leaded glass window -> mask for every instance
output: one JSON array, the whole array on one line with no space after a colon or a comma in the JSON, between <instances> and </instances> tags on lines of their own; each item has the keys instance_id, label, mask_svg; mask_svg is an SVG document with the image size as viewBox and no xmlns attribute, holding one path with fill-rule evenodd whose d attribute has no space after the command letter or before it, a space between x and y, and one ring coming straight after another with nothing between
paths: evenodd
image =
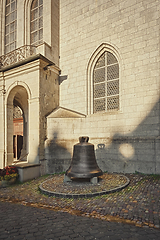
<instances>
[{"instance_id":1,"label":"leaded glass window","mask_svg":"<svg viewBox=\"0 0 160 240\"><path fill-rule=\"evenodd\" d=\"M15 49L16 49L17 30L17 0L6 0L5 13L5 54Z\"/></svg>"},{"instance_id":2,"label":"leaded glass window","mask_svg":"<svg viewBox=\"0 0 160 240\"><path fill-rule=\"evenodd\" d=\"M106 50L101 56L96 63L94 68L93 77L93 102L94 100L93 107L93 111L94 113L103 111L107 111L118 110L119 108L119 65L116 57L111 53L107 51Z\"/></svg>"},{"instance_id":3,"label":"leaded glass window","mask_svg":"<svg viewBox=\"0 0 160 240\"><path fill-rule=\"evenodd\" d=\"M43 0L35 0L32 2L31 11L31 40L31 44L36 46L37 45L41 44L43 40Z\"/></svg>"}]
</instances>

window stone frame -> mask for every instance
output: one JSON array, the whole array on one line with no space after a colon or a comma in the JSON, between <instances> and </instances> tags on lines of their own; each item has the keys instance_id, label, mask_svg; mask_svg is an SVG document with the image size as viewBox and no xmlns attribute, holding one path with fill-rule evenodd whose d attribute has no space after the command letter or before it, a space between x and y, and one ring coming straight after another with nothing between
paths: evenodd
<instances>
[{"instance_id":1,"label":"window stone frame","mask_svg":"<svg viewBox=\"0 0 160 240\"><path fill-rule=\"evenodd\" d=\"M94 114L113 114L117 113L121 111L121 71L122 59L116 47L106 43L103 43L94 51L89 60L87 70L87 89L88 87L87 94L87 115ZM102 55L102 54L106 52L109 52L113 54L116 58L118 62L119 66L119 109L117 110L105 111L101 111L94 113L93 104L94 99L93 94L93 74L95 65L98 60Z\"/></svg>"}]
</instances>

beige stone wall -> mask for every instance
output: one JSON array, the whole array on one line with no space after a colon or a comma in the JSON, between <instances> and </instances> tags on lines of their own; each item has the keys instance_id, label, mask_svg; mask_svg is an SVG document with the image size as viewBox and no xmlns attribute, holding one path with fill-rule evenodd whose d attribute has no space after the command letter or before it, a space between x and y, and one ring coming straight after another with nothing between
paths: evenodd
<instances>
[{"instance_id":1,"label":"beige stone wall","mask_svg":"<svg viewBox=\"0 0 160 240\"><path fill-rule=\"evenodd\" d=\"M5 99L6 115L8 119L8 124L6 121L6 129L7 135L6 144L12 146L8 148L13 150L12 145L12 135L13 135L11 127L13 119L13 100L16 95L22 107L25 114L26 114L25 119L27 126L27 145L28 161L31 163L39 163L39 159L44 159L44 143L46 135L46 115L50 113L58 104L58 90L59 86L58 77L58 69L52 68L44 70L48 63L40 59L38 59L32 62L4 72L6 90ZM28 103L27 109L25 110L25 106L23 103ZM9 116L8 108L11 107L11 113ZM11 157L10 164L13 160L11 155ZM7 148L5 152L8 152ZM25 91L26 93L26 98L25 95ZM12 153L12 150L9 151Z\"/></svg>"},{"instance_id":2,"label":"beige stone wall","mask_svg":"<svg viewBox=\"0 0 160 240\"><path fill-rule=\"evenodd\" d=\"M86 0L45 0L43 11L44 43L38 46L36 51L55 63L59 67L51 66L45 66L52 63L42 58L4 71L4 79L0 74L0 133L5 135L5 141L1 140L0 157L10 149L7 157L12 160L12 142L7 141L8 133L12 136L12 127L8 128L7 121L9 122L12 115L12 101L15 94L20 94L23 106L28 100L27 119L29 123L27 132L29 139L27 149L29 153L28 158L29 163L37 163L44 158L43 144L46 137L46 126L47 128L46 155L48 172L64 171L71 158L74 144L78 142L79 136L88 135L91 143L95 144L95 150L98 162L103 170L107 171L132 172L139 171L147 173L160 173L160 160L159 143L160 123L159 82L160 70L159 63L160 57L159 50L160 46L159 35L159 14L160 6L158 0L128 0L124 1L118 0L113 1L107 0ZM105 112L93 114L93 71L94 65L103 48L115 54L119 62L120 74L120 107L118 111ZM30 12L31 0L18 1L17 20L17 47L30 44ZM5 1L1 0L0 5L0 55L4 55L4 17ZM56 117L52 114L46 117L58 104L62 107L79 113L78 117L65 115ZM59 80L60 86L58 86L58 80L59 68L62 72ZM6 93L2 95L3 85L5 85ZM0 159L0 168L4 161ZM5 132L3 124L4 117L5 121ZM23 93L26 97L23 102Z\"/></svg>"},{"instance_id":3,"label":"beige stone wall","mask_svg":"<svg viewBox=\"0 0 160 240\"><path fill-rule=\"evenodd\" d=\"M4 74L0 73L0 137L1 135L0 142L0 160L1 158L0 164L0 168L3 168L4 164L4 162L2 161L4 158L5 151L4 150L5 146L4 137L5 132L4 134L4 92L3 79L3 75Z\"/></svg>"},{"instance_id":4,"label":"beige stone wall","mask_svg":"<svg viewBox=\"0 0 160 240\"><path fill-rule=\"evenodd\" d=\"M2 43L2 28L0 28L0 43ZM0 1L0 12L2 12L2 1ZM0 44L0 54L2 51L2 44ZM2 24L2 18L0 18L0 27Z\"/></svg>"},{"instance_id":5,"label":"beige stone wall","mask_svg":"<svg viewBox=\"0 0 160 240\"><path fill-rule=\"evenodd\" d=\"M13 106L13 100L15 96L18 102L20 103L25 114L25 131L26 139L24 144L27 148L23 150L23 154L26 155L24 159L31 163L39 163L39 160L44 160L44 143L46 136L46 115L50 113L59 104L59 81L58 77L59 73L59 68L57 67L59 63L59 0L45 0L43 3L43 43L36 47L34 54L37 56L25 60L23 56L23 50L17 51L14 57L17 56L17 63L12 61L13 66L8 65L6 69L2 69L4 65L0 66L0 132L1 136L0 145L0 167L1 169L4 165L13 164L13 124L12 120ZM17 0L17 48L21 48L25 45L30 45L30 11L32 0ZM5 23L5 5L6 1L2 0L0 3L0 55L4 55ZM8 63L8 59L14 58L10 55L6 60ZM6 93L2 90L5 89Z\"/></svg>"},{"instance_id":6,"label":"beige stone wall","mask_svg":"<svg viewBox=\"0 0 160 240\"><path fill-rule=\"evenodd\" d=\"M37 156L39 141L39 60L34 61L25 65L14 68L4 72L5 80L6 91L5 98L5 106L6 116L8 116L8 107L13 108L13 100L15 95L18 94L19 96L19 102L23 105L23 101L28 102L28 106L25 112L26 112L25 120L27 124L27 148L26 150L28 154L29 152L28 159L29 162L38 162ZM10 151L12 153L12 137L13 133L8 130L12 127L13 116L9 116L11 122L6 122L6 134L7 132L6 141L6 152L8 152L7 146L11 144ZM11 156L10 165L13 161L13 156ZM12 109L11 115L12 115L13 111ZM26 98L25 94L26 92ZM8 161L8 159L5 160Z\"/></svg>"},{"instance_id":7,"label":"beige stone wall","mask_svg":"<svg viewBox=\"0 0 160 240\"><path fill-rule=\"evenodd\" d=\"M60 67L62 71L62 75L68 75L67 80L62 83L60 89L60 105L86 114L87 112L87 69L88 63L92 54L103 42L116 48L120 56L121 86L120 112L125 115L125 125L129 125L136 126L139 121L151 110L155 102L157 102L159 97L159 89L157 88L159 72L158 66L159 62L159 17L158 12L159 6L158 1L153 0L147 1L134 1L128 0L123 2L119 1L114 2L110 1L99 1L91 0L86 2L82 0L78 1L61 1L60 2L61 17L60 34L61 53L60 54ZM132 115L134 120L129 123L130 119L127 115Z\"/></svg>"},{"instance_id":8,"label":"beige stone wall","mask_svg":"<svg viewBox=\"0 0 160 240\"><path fill-rule=\"evenodd\" d=\"M40 85L39 83L40 99L39 103L40 105L39 114L40 122L40 126L39 134L40 142L39 146L40 146L39 152L39 156L40 160L44 160L44 142L47 137L46 129L47 125L46 120L46 116L49 114L58 106L59 102L59 69L56 67L52 66L45 68L46 64L45 62L41 61L40 68Z\"/></svg>"},{"instance_id":9,"label":"beige stone wall","mask_svg":"<svg viewBox=\"0 0 160 240\"><path fill-rule=\"evenodd\" d=\"M159 118L160 114L159 95L159 77L160 73L159 62L160 58L159 51L159 13L160 7L159 2L155 0L143 1L132 0L122 1L96 1L94 0L84 1L60 0L60 60L61 76L65 80L60 83L60 106L88 115L85 119L52 118L48 119L48 128L49 132L56 132L57 136L56 143L60 145L65 142L67 152L72 153L71 143L78 143L78 137L84 135L88 135L91 141L95 146L97 159L99 163L105 171L133 172L138 171L148 173L160 173L160 158L158 149L160 125ZM114 52L118 58L120 69L120 109L116 111L93 114L92 101L92 71L91 64L102 45Z\"/></svg>"},{"instance_id":10,"label":"beige stone wall","mask_svg":"<svg viewBox=\"0 0 160 240\"><path fill-rule=\"evenodd\" d=\"M159 21L158 9L160 8L158 1L153 0L147 1L134 1L128 0L124 2L120 1L113 2L109 1L97 1L91 0L85 2L81 0L78 4L74 1L61 1L61 59L60 66L62 70L62 75L66 75L69 77L60 85L60 105L83 113L87 114L87 104L90 100L87 99L88 94L87 87L88 89L87 67L92 54L101 43L105 43L114 47L120 56L119 65L120 63L120 110L115 113L100 113L88 116L87 124L93 128L84 127L92 137L110 137L117 133L135 135L135 131L140 124L148 117L150 122L156 126L153 130L147 127L139 134L148 135L159 135L159 113L157 112L149 116L155 105L158 105L159 97Z\"/></svg>"}]
</instances>

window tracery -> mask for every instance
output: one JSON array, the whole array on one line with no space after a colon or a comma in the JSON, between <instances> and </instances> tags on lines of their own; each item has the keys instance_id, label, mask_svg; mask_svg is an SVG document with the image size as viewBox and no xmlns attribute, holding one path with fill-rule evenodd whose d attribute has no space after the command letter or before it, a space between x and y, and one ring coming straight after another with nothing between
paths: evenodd
<instances>
[{"instance_id":1,"label":"window tracery","mask_svg":"<svg viewBox=\"0 0 160 240\"><path fill-rule=\"evenodd\" d=\"M104 111L118 110L119 108L119 65L117 59L111 52L107 51L105 51L99 58L96 63L93 72L93 113Z\"/></svg>"}]
</instances>

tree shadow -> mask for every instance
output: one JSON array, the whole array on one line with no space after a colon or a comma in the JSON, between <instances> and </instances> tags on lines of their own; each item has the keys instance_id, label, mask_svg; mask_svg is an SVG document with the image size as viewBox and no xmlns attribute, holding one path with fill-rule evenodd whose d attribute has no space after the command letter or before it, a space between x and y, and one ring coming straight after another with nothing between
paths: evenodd
<instances>
[{"instance_id":1,"label":"tree shadow","mask_svg":"<svg viewBox=\"0 0 160 240\"><path fill-rule=\"evenodd\" d=\"M160 174L160 141L159 132L160 128L159 124L160 110L160 101L158 101L143 121L137 126L135 130L128 134L121 134L117 132L109 142L105 144L103 143L98 144L95 151L97 160L99 166L103 171L114 172L134 173L135 172Z\"/></svg>"},{"instance_id":2,"label":"tree shadow","mask_svg":"<svg viewBox=\"0 0 160 240\"><path fill-rule=\"evenodd\" d=\"M64 172L69 168L71 160L71 155L69 151L67 150L65 141L58 142L57 140L58 138L58 133L56 130L53 134L53 138L50 140L46 140L45 157L46 160L47 158L46 165L46 169L47 173L55 173Z\"/></svg>"}]
</instances>

